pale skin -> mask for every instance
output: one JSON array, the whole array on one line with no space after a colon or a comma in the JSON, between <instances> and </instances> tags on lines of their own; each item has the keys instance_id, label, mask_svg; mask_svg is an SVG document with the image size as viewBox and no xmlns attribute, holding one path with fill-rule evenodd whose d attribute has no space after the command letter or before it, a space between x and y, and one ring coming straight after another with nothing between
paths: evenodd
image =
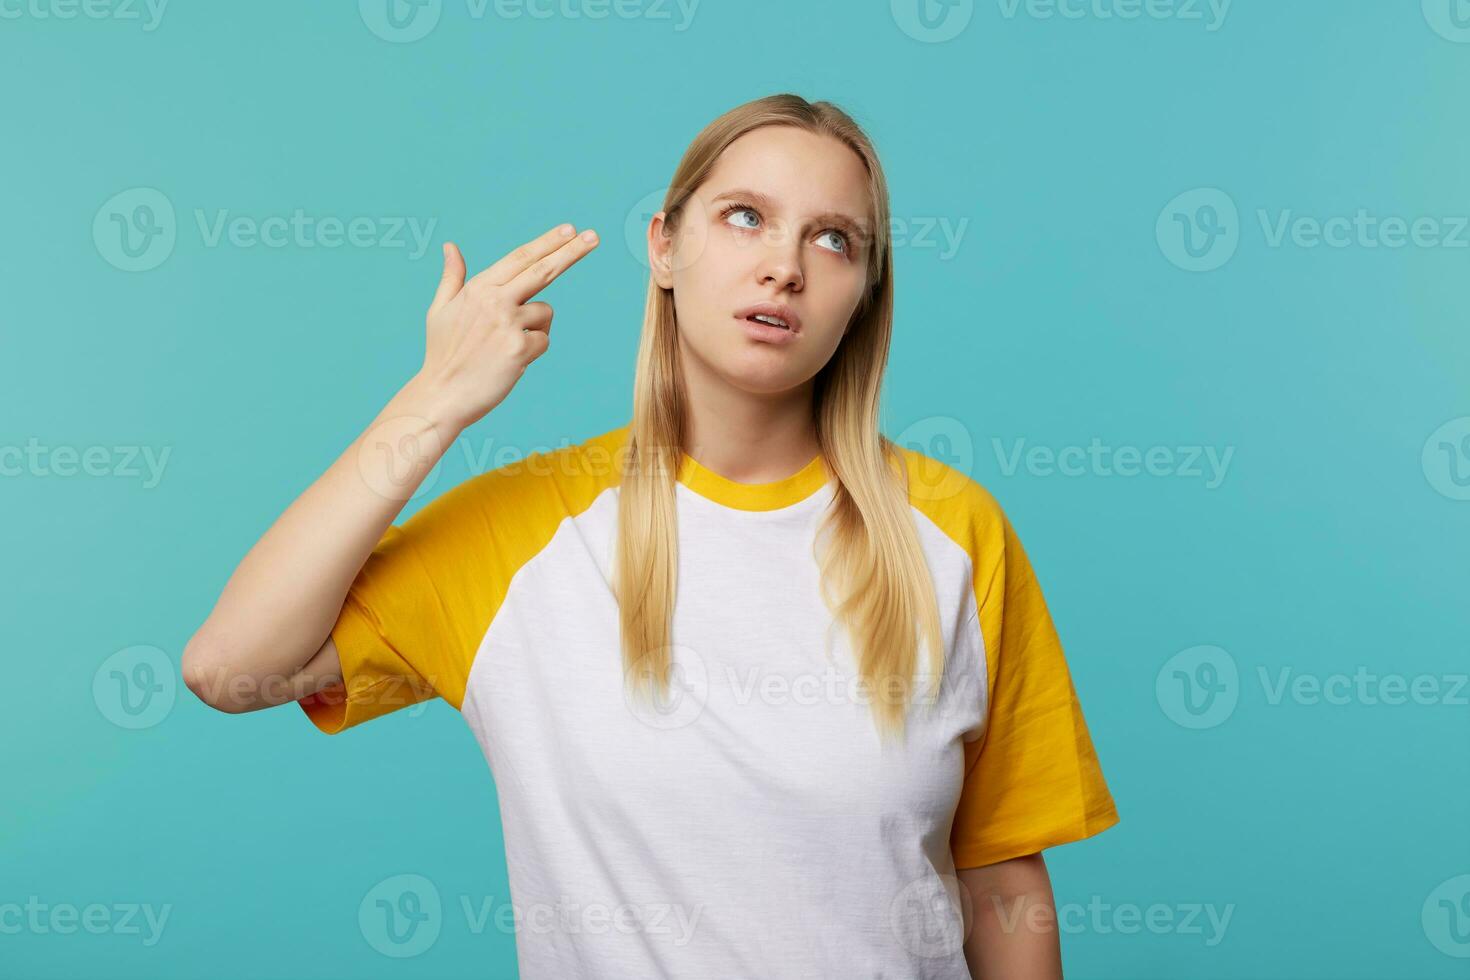
<instances>
[{"instance_id":1,"label":"pale skin","mask_svg":"<svg viewBox=\"0 0 1470 980\"><path fill-rule=\"evenodd\" d=\"M647 233L651 274L660 286L673 290L679 333L681 367L691 396L685 424L688 453L705 466L735 481L752 483L775 481L796 472L819 452L810 416L815 376L836 351L860 299L866 276L864 242L816 216L839 214L864 227L869 224L866 172L859 158L839 142L790 127L767 127L745 134L727 147L686 208L676 237L669 237L665 211L654 215ZM801 319L801 328L791 344L778 345L751 340L735 311L764 300L790 306Z\"/></svg>"},{"instance_id":2,"label":"pale skin","mask_svg":"<svg viewBox=\"0 0 1470 980\"><path fill-rule=\"evenodd\" d=\"M462 431L501 403L529 365L549 348L553 310L533 297L599 244L594 230L578 235L569 223L546 231L466 281L464 257L453 243L445 244L443 273L426 318L426 352L423 366L392 398L369 426L283 514L241 560L208 618L185 646L181 671L185 684L207 704L234 714L294 701L342 682L339 655L330 634L351 583L406 500ZM411 445L413 452L391 456L364 447Z\"/></svg>"},{"instance_id":3,"label":"pale skin","mask_svg":"<svg viewBox=\"0 0 1470 980\"><path fill-rule=\"evenodd\" d=\"M330 635L353 579L408 499L463 430L492 411L550 345L552 308L534 297L598 245L596 233L561 224L525 243L469 279L459 247L446 242L441 279L427 313L424 363L330 467L288 507L241 560L208 617L185 646L181 676L191 691L221 712L240 713L288 703L343 683L339 654ZM811 417L814 377L841 343L863 292L871 221L865 170L859 157L840 142L791 127L770 126L747 133L727 147L671 235L665 211L653 215L647 230L649 264L656 283L674 291L681 363L687 396L685 452L730 480L749 483L777 481L800 469L820 451ZM971 896L974 923L966 923L965 955L973 977L989 980L1059 980L1062 971L1056 928L1038 928L1036 912L1052 908L1053 896L1043 857L1035 854L956 873ZM766 300L786 305L801 318L800 328L788 344L755 340L734 311ZM390 458L380 447L412 447ZM1017 901L1030 912L1012 921Z\"/></svg>"}]
</instances>

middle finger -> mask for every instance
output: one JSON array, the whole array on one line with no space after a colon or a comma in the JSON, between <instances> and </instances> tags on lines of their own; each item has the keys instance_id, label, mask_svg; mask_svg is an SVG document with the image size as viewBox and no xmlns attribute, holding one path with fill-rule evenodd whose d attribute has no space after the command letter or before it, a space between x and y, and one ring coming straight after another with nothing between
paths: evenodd
<instances>
[{"instance_id":1,"label":"middle finger","mask_svg":"<svg viewBox=\"0 0 1470 980\"><path fill-rule=\"evenodd\" d=\"M549 254L573 239L575 228L569 223L562 223L514 249L476 275L474 279L485 285L500 286L509 281L535 261Z\"/></svg>"},{"instance_id":2,"label":"middle finger","mask_svg":"<svg viewBox=\"0 0 1470 980\"><path fill-rule=\"evenodd\" d=\"M505 288L513 301L519 304L525 302L560 276L564 271L591 251L598 243L596 233L590 229L568 241L558 249L531 264L505 284Z\"/></svg>"}]
</instances>

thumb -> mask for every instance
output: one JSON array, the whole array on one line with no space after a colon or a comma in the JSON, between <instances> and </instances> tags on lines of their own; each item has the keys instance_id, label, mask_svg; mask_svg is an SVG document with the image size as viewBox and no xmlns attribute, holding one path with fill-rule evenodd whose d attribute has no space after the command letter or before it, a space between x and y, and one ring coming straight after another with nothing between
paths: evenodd
<instances>
[{"instance_id":1,"label":"thumb","mask_svg":"<svg viewBox=\"0 0 1470 980\"><path fill-rule=\"evenodd\" d=\"M466 274L466 265L461 252L453 242L446 242L443 247L444 259L443 273L431 305L431 310L438 308L453 298L463 286Z\"/></svg>"}]
</instances>

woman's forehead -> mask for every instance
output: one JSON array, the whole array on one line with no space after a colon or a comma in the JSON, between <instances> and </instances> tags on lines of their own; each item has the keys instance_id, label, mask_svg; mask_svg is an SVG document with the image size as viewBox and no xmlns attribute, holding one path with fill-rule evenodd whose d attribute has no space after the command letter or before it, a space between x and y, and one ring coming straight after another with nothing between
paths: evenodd
<instances>
[{"instance_id":1,"label":"woman's forehead","mask_svg":"<svg viewBox=\"0 0 1470 980\"><path fill-rule=\"evenodd\" d=\"M736 196L760 199L750 201L777 210L814 217L845 217L864 228L869 224L870 198L866 167L854 151L836 139L788 126L771 126L751 131L734 140L722 153L699 192L710 203Z\"/></svg>"}]
</instances>

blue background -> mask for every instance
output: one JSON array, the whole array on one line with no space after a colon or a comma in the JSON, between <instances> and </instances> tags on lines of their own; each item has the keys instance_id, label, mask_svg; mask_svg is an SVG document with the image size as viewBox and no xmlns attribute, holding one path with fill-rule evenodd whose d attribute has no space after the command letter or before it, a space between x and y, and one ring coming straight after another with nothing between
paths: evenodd
<instances>
[{"instance_id":1,"label":"blue background","mask_svg":"<svg viewBox=\"0 0 1470 980\"><path fill-rule=\"evenodd\" d=\"M1443 3L1236 0L1225 15L1111 17L1127 0L1073 0L1077 18L986 0L948 10L948 40L927 39L913 3L702 2L692 14L649 0L597 21L571 0L544 19L446 0L424 38L395 42L370 2L170 3L160 21L58 16L61 0L10 0L0 24L6 151L1 156L0 442L6 680L0 902L171 906L163 935L0 930L0 977L510 977L516 971L511 933L472 930L458 902L509 902L495 787L466 726L442 701L327 739L294 707L225 717L157 671L149 724L129 729L131 657L170 669L246 550L416 370L443 239L457 240L475 269L562 219L599 229L604 244L544 294L557 307L557 341L502 406L463 436L422 501L487 467L473 460L574 443L626 421L647 272L623 234L703 124L736 103L786 89L844 105L875 138L905 232L896 249L897 314L883 428L962 465L998 497L1021 532L1047 593L1122 822L1114 830L1047 853L1059 904L1076 910L1062 940L1069 978L1454 978L1470 971L1470 690L1452 691L1467 669L1470 441L1468 267L1470 198L1470 44ZM435 221L426 255L406 247L210 244L197 218L290 216L297 208L314 218ZM358 923L359 902L385 878L422 874L445 901L439 938L418 957L384 957ZM1005 460L1016 442L1057 450L1106 445L1232 450L1219 485L1185 470L1127 476L1095 464L1074 475ZM1444 244L1310 246L1267 234L1284 213L1323 220L1358 214L1435 219ZM1355 688L1341 703L1272 692L1281 675L1326 680L1359 672L1436 682L1430 703L1387 704ZM151 269L129 272L112 222L136 216L137 188L153 188L174 210L174 244ZM1198 191L1239 211L1200 272L1167 229L1211 227ZM26 445L99 449L97 476L15 461ZM115 447L170 452L160 480ZM1200 916L1183 928L1192 905L1231 914L1222 937ZM1129 928L1153 905L1176 926Z\"/></svg>"}]
</instances>

